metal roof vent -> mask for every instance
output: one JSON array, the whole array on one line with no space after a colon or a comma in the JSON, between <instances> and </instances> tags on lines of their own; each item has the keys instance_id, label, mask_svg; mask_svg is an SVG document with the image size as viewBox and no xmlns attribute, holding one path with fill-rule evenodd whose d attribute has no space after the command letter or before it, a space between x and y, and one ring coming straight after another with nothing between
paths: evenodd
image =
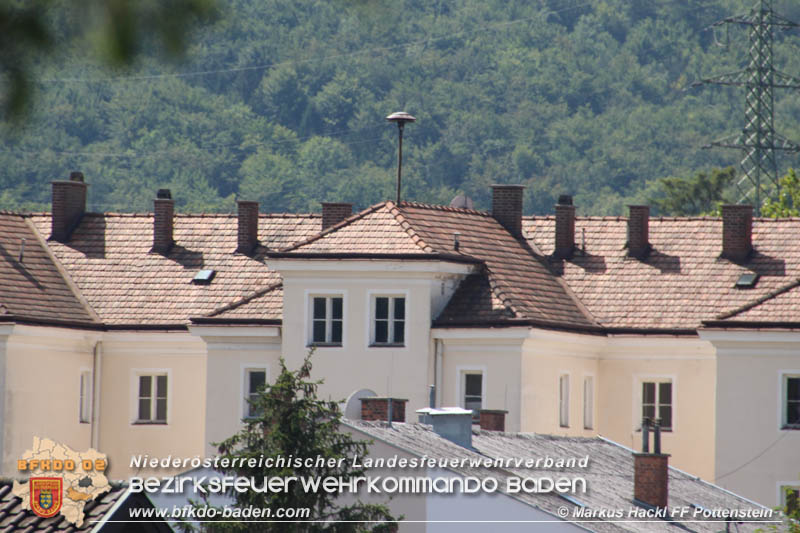
<instances>
[{"instance_id":1,"label":"metal roof vent","mask_svg":"<svg viewBox=\"0 0 800 533\"><path fill-rule=\"evenodd\" d=\"M740 275L738 279L735 284L735 288L740 289L747 289L755 287L756 284L760 276L756 273L748 272Z\"/></svg>"},{"instance_id":2,"label":"metal roof vent","mask_svg":"<svg viewBox=\"0 0 800 533\"><path fill-rule=\"evenodd\" d=\"M459 194L453 198L448 207L470 209L474 209L474 203L472 199L465 195Z\"/></svg>"},{"instance_id":3,"label":"metal roof vent","mask_svg":"<svg viewBox=\"0 0 800 533\"><path fill-rule=\"evenodd\" d=\"M192 281L192 283L197 284L210 284L216 275L216 271L211 269L205 269L197 272Z\"/></svg>"}]
</instances>

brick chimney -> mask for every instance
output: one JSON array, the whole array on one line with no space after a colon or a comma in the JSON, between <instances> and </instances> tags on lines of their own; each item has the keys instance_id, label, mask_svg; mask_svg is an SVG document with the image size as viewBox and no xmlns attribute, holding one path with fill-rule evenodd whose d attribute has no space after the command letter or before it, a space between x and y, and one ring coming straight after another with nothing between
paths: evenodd
<instances>
[{"instance_id":1,"label":"brick chimney","mask_svg":"<svg viewBox=\"0 0 800 533\"><path fill-rule=\"evenodd\" d=\"M389 421L389 415L390 409L392 414L392 418L391 422L405 422L405 406L408 400L406 399L382 397L366 397L360 399L361 403L361 419L365 421Z\"/></svg>"},{"instance_id":2,"label":"brick chimney","mask_svg":"<svg viewBox=\"0 0 800 533\"><path fill-rule=\"evenodd\" d=\"M174 202L169 189L159 189L157 193L157 197L154 202L153 252L162 253L167 253L172 247L174 243L173 236L174 214Z\"/></svg>"},{"instance_id":3,"label":"brick chimney","mask_svg":"<svg viewBox=\"0 0 800 533\"><path fill-rule=\"evenodd\" d=\"M492 216L506 229L515 237L522 237L522 221L523 193L525 186L521 185L499 184L491 185L492 189Z\"/></svg>"},{"instance_id":4,"label":"brick chimney","mask_svg":"<svg viewBox=\"0 0 800 533\"><path fill-rule=\"evenodd\" d=\"M746 259L752 253L752 216L753 208L749 205L722 205L723 230L722 241L722 256L733 261L741 261Z\"/></svg>"},{"instance_id":5,"label":"brick chimney","mask_svg":"<svg viewBox=\"0 0 800 533\"><path fill-rule=\"evenodd\" d=\"M61 242L68 241L71 233L79 223L82 216L85 212L86 206L87 185L84 181L84 175L80 172L71 172L68 181L52 181L52 196L51 239Z\"/></svg>"},{"instance_id":6,"label":"brick chimney","mask_svg":"<svg viewBox=\"0 0 800 533\"><path fill-rule=\"evenodd\" d=\"M660 437L660 425L657 419L654 425L654 452L649 454L649 438L650 420L645 418L642 425L643 443L643 453L634 453L634 500L654 507L665 508L668 504L668 461L670 454L661 454Z\"/></svg>"},{"instance_id":7,"label":"brick chimney","mask_svg":"<svg viewBox=\"0 0 800 533\"><path fill-rule=\"evenodd\" d=\"M643 205L630 205L627 232L627 241L628 255L632 257L643 258L647 256L651 249L649 242L649 206Z\"/></svg>"},{"instance_id":8,"label":"brick chimney","mask_svg":"<svg viewBox=\"0 0 800 533\"><path fill-rule=\"evenodd\" d=\"M349 203L322 202L322 231L338 223L352 215L352 208L353 204Z\"/></svg>"},{"instance_id":9,"label":"brick chimney","mask_svg":"<svg viewBox=\"0 0 800 533\"><path fill-rule=\"evenodd\" d=\"M575 209L571 195L560 195L555 208L556 227L555 232L555 247L553 255L558 258L564 259L571 258L574 250L575 232Z\"/></svg>"},{"instance_id":10,"label":"brick chimney","mask_svg":"<svg viewBox=\"0 0 800 533\"><path fill-rule=\"evenodd\" d=\"M255 201L249 201L237 200L238 216L238 235L236 252L248 255L252 253L258 244L259 203Z\"/></svg>"},{"instance_id":11,"label":"brick chimney","mask_svg":"<svg viewBox=\"0 0 800 533\"><path fill-rule=\"evenodd\" d=\"M505 431L505 417L508 411L504 410L500 410L480 409L480 427L482 430L493 431Z\"/></svg>"}]
</instances>

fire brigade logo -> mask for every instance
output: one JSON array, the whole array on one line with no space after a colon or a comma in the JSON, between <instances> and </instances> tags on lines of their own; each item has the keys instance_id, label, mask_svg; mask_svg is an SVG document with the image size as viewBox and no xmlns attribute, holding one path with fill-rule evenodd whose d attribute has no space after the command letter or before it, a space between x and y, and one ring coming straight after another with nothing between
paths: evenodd
<instances>
[{"instance_id":1,"label":"fire brigade logo","mask_svg":"<svg viewBox=\"0 0 800 533\"><path fill-rule=\"evenodd\" d=\"M62 506L63 478L32 477L29 481L30 489L30 506L32 511L37 515L44 518L49 518L58 514Z\"/></svg>"}]
</instances>

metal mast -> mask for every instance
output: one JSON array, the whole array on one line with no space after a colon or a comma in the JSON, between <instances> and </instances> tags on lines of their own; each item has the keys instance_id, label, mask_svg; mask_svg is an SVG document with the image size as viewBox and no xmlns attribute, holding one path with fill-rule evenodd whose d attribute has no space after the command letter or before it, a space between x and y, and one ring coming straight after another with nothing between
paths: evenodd
<instances>
[{"instance_id":1,"label":"metal mast","mask_svg":"<svg viewBox=\"0 0 800 533\"><path fill-rule=\"evenodd\" d=\"M745 87L745 125L741 132L715 141L703 148L715 146L740 149L745 153L740 165L744 174L737 184L743 200L747 198L754 204L756 214L760 213L761 204L771 181L776 194L778 189L776 150L799 152L800 146L775 133L773 88L800 88L800 79L775 70L773 63L773 52L774 28L788 29L800 26L772 11L772 0L760 0L747 15L728 17L713 24L711 29L724 24L737 24L749 27L749 64L744 70L705 79L692 85L707 83Z\"/></svg>"}]
</instances>

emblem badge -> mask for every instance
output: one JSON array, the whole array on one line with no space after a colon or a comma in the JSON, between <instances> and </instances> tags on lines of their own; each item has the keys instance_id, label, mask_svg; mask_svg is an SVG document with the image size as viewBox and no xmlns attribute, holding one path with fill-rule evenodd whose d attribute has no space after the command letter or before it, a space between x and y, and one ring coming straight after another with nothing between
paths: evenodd
<instances>
[{"instance_id":1,"label":"emblem badge","mask_svg":"<svg viewBox=\"0 0 800 533\"><path fill-rule=\"evenodd\" d=\"M49 518L58 514L62 506L62 502L63 478L53 478L33 477L29 479L30 491L30 506L32 511L38 516L45 518Z\"/></svg>"}]
</instances>

